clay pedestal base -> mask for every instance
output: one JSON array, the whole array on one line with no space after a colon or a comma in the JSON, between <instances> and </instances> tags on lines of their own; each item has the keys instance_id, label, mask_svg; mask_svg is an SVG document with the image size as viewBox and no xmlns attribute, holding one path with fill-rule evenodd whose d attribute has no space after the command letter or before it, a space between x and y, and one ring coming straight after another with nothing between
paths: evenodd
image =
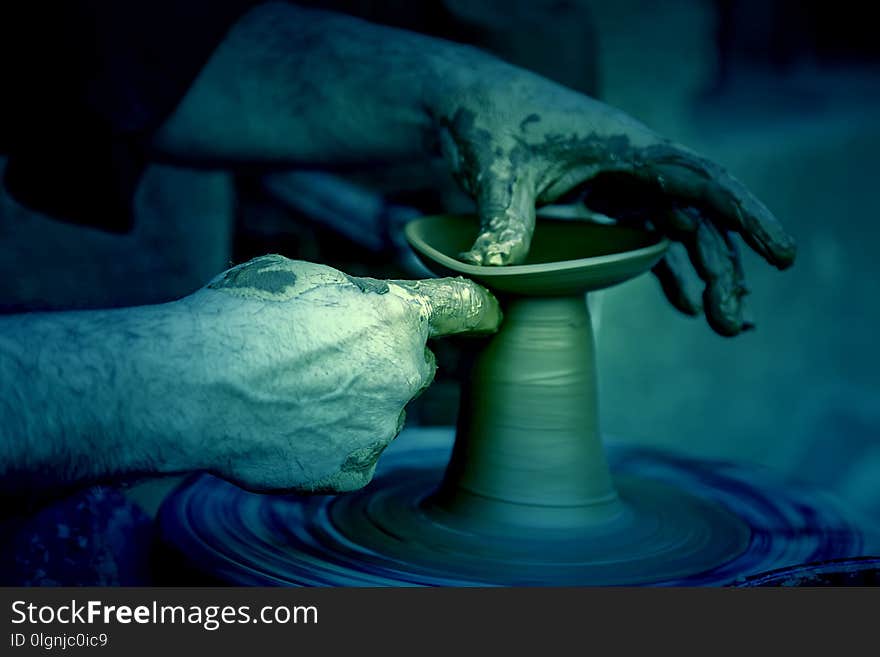
<instances>
[{"instance_id":1,"label":"clay pedestal base","mask_svg":"<svg viewBox=\"0 0 880 657\"><path fill-rule=\"evenodd\" d=\"M339 586L388 586L577 585L639 584L671 586L725 586L782 566L862 555L863 538L836 503L812 490L781 482L765 472L722 463L699 461L612 444L607 457L624 505L634 499L636 521L629 525L638 531L559 536L546 542L533 531L515 537L467 534L436 522L417 503L440 483L451 454L454 429L406 429L381 458L376 479L362 491L340 496L279 496L251 494L210 475L194 477L169 497L158 516L163 543L172 549L178 567L166 576L170 584L222 583L240 585ZM720 563L706 567L706 544L714 544ZM745 545L718 540L718 534L741 538L746 527ZM684 499L686 511L682 516L670 505ZM701 553L702 571L688 558ZM686 527L677 520L691 516L692 522ZM663 490L656 502L648 495Z\"/></svg>"}]
</instances>

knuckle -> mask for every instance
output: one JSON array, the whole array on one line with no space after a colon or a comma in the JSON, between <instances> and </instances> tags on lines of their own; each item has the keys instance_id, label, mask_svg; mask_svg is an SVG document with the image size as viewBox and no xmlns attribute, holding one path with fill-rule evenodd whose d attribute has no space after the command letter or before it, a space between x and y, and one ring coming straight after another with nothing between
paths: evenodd
<instances>
[{"instance_id":1,"label":"knuckle","mask_svg":"<svg viewBox=\"0 0 880 657\"><path fill-rule=\"evenodd\" d=\"M419 315L420 310L420 306L411 299L401 296L397 293L390 293L382 296L385 303L382 312L383 320L392 327L404 326L410 320Z\"/></svg>"},{"instance_id":2,"label":"knuckle","mask_svg":"<svg viewBox=\"0 0 880 657\"><path fill-rule=\"evenodd\" d=\"M412 356L389 362L385 378L387 383L387 394L394 399L410 399L417 390L421 388L423 381L423 364L418 363L423 358Z\"/></svg>"}]
</instances>

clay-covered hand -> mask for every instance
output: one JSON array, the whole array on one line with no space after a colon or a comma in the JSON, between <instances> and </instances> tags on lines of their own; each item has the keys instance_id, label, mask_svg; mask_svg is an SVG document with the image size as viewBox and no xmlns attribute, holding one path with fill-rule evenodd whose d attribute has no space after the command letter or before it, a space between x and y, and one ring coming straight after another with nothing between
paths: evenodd
<instances>
[{"instance_id":1,"label":"clay-covered hand","mask_svg":"<svg viewBox=\"0 0 880 657\"><path fill-rule=\"evenodd\" d=\"M502 317L496 300L483 288L463 278L416 281L383 281L349 276L330 267L268 255L230 269L182 302L196 321L199 352L193 359L207 369L205 393L188 435L202 436L203 467L252 490L344 491L358 488L370 481L380 454L402 429L406 404L430 384L436 370L434 356L426 347L427 338L458 333L486 333L495 331Z\"/></svg>"},{"instance_id":2,"label":"clay-covered hand","mask_svg":"<svg viewBox=\"0 0 880 657\"><path fill-rule=\"evenodd\" d=\"M514 69L502 69L503 73L461 87L438 102L434 115L443 151L458 181L476 199L482 228L471 250L461 256L463 260L482 265L518 264L526 258L535 224L535 206L567 199L583 200L590 209L619 220L637 220L665 233L676 243L655 271L669 300L686 314L697 315L704 308L710 326L723 335L734 335L752 326L744 311L742 298L747 292L734 234L739 234L750 247L779 269L789 267L795 256L795 242L760 201L720 166L657 134L618 110L539 77ZM704 283L701 304L699 287L693 285L691 265Z\"/></svg>"}]
</instances>

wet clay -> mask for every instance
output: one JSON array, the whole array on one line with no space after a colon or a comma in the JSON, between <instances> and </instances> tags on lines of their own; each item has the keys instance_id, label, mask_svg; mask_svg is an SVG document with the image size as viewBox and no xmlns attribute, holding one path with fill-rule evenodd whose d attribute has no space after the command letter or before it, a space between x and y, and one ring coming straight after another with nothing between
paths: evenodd
<instances>
[{"instance_id":1,"label":"wet clay","mask_svg":"<svg viewBox=\"0 0 880 657\"><path fill-rule=\"evenodd\" d=\"M467 244L475 227L467 218L439 217L424 219L409 225L407 236L428 266L444 274L448 269L464 271L501 295L505 319L497 335L471 345L471 365L463 383L455 447L442 484L426 505L467 523L579 529L608 521L624 512L610 475L599 433L595 351L591 320L583 292L627 279L649 269L665 253L665 242L658 237L599 227L608 242L590 257L577 261L553 261L553 254L577 253L577 235L570 235L571 225L544 223L538 233L533 264L499 268L474 266L451 259L460 242ZM587 233L598 229L584 226Z\"/></svg>"},{"instance_id":2,"label":"wet clay","mask_svg":"<svg viewBox=\"0 0 880 657\"><path fill-rule=\"evenodd\" d=\"M582 526L606 519L623 511L612 483L599 436L595 358L590 317L583 296L574 297L509 299L505 307L506 320L500 332L473 355L473 363L464 385L454 453L442 486L431 502L447 511L485 522L499 522L537 526Z\"/></svg>"},{"instance_id":3,"label":"wet clay","mask_svg":"<svg viewBox=\"0 0 880 657\"><path fill-rule=\"evenodd\" d=\"M259 257L228 270L208 284L207 288L220 290L248 298L255 298L273 301L283 301L292 298L296 286L297 276L289 260L279 255L273 254Z\"/></svg>"}]
</instances>

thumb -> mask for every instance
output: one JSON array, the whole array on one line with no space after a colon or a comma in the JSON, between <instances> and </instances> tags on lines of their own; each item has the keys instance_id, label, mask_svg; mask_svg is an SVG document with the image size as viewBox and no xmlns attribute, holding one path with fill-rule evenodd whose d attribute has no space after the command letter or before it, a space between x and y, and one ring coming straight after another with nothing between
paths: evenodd
<instances>
[{"instance_id":1,"label":"thumb","mask_svg":"<svg viewBox=\"0 0 880 657\"><path fill-rule=\"evenodd\" d=\"M479 334L494 333L501 323L502 315L498 301L487 289L470 280L461 277L418 280L414 281L402 280L389 281L389 290L405 296L414 301L421 307L422 316L428 326L428 337L438 337L456 334Z\"/></svg>"},{"instance_id":2,"label":"thumb","mask_svg":"<svg viewBox=\"0 0 880 657\"><path fill-rule=\"evenodd\" d=\"M535 187L526 171L518 171L516 166L506 158L500 158L491 162L481 173L476 198L478 213L480 220L480 232L471 249L459 256L462 260L477 265L496 266L522 263L527 256L535 226Z\"/></svg>"}]
</instances>

